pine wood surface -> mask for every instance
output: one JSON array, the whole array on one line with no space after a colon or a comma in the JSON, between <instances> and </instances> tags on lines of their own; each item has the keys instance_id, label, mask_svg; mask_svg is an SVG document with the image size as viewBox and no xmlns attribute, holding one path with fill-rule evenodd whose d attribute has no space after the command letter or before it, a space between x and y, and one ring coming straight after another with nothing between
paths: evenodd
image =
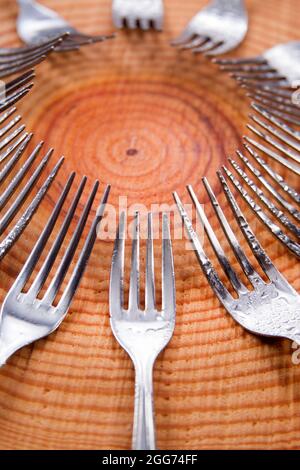
<instances>
[{"instance_id":1,"label":"pine wood surface","mask_svg":"<svg viewBox=\"0 0 300 470\"><path fill-rule=\"evenodd\" d=\"M64 167L34 219L22 237L1 264L0 303L12 284L47 219L63 182L72 170L89 178L89 186L98 177L103 190L105 183L112 183L111 203L117 204L119 196L128 196L128 204L172 204L172 191L177 190L185 202L190 202L185 190L185 184L193 184L234 265L238 268L225 241L201 184L201 176L208 177L249 257L251 253L238 231L220 188L215 172L237 148L241 148L250 105L243 90L206 59L170 47L169 43L206 1L200 0L165 0L166 10L165 33L119 33L115 40L85 48L73 54L56 54L37 68L34 88L18 107L28 128L35 131L34 143L44 139L46 148L56 147L52 163L62 154L66 156ZM292 363L290 341L262 339L249 334L236 324L220 305L208 285L192 251L186 249L186 241L175 240L174 245L177 293L177 323L173 340L157 361L154 376L158 449L296 449L300 447L300 368ZM130 449L133 413L134 375L131 361L113 338L109 325L108 294L112 241L98 240L85 275L68 316L56 333L18 352L0 372L0 449ZM240 56L256 55L277 43L299 38L300 5L298 0L249 0L250 29L247 38L234 54ZM55 9L81 30L91 33L112 32L110 0L46 0L45 4ZM239 199L251 224L276 265L299 292L300 286L299 265L293 256L273 238ZM20 45L15 31L16 1L0 0L0 47ZM295 177L278 167L294 186L300 185ZM157 274L159 269L160 251L156 248ZM214 260L214 256L207 241L204 246Z\"/></svg>"}]
</instances>

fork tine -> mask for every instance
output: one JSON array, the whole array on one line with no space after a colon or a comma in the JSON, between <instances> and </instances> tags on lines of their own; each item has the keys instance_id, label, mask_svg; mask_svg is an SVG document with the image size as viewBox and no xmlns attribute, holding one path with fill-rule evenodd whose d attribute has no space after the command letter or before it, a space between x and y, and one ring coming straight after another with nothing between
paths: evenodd
<instances>
[{"instance_id":1,"label":"fork tine","mask_svg":"<svg viewBox=\"0 0 300 470\"><path fill-rule=\"evenodd\" d=\"M207 234L211 244L222 267L226 275L237 293L246 293L247 289L240 279L236 272L232 267L229 261L212 228L210 223L207 218L205 212L200 203L191 185L188 185L187 188L195 207L198 214Z\"/></svg>"},{"instance_id":2,"label":"fork tine","mask_svg":"<svg viewBox=\"0 0 300 470\"><path fill-rule=\"evenodd\" d=\"M228 177L234 185L238 190L243 198L256 215L257 215L270 232L271 231L275 237L289 249L292 253L298 257L300 257L300 245L289 237L282 231L280 227L275 224L263 211L259 205L251 198L246 190L242 187L240 183L227 168L223 165L223 169Z\"/></svg>"},{"instance_id":3,"label":"fork tine","mask_svg":"<svg viewBox=\"0 0 300 470\"><path fill-rule=\"evenodd\" d=\"M28 224L35 213L62 165L64 160L62 157L55 166L43 185L31 203L27 208L12 230L0 244L0 261L4 257L20 236ZM22 271L23 275L18 278L18 284L22 290L27 281L40 255L43 246L41 246L35 248L27 262ZM49 229L45 236L45 240L44 243L46 243L48 235L50 229Z\"/></svg>"},{"instance_id":4,"label":"fork tine","mask_svg":"<svg viewBox=\"0 0 300 470\"><path fill-rule=\"evenodd\" d=\"M233 298L232 297L220 279L211 262L207 256L197 235L193 228L192 223L188 216L180 199L177 193L175 191L173 195L179 211L185 226L190 239L194 247L198 260L203 271L211 287L220 301L225 305L229 302L232 302Z\"/></svg>"},{"instance_id":5,"label":"fork tine","mask_svg":"<svg viewBox=\"0 0 300 470\"><path fill-rule=\"evenodd\" d=\"M296 118L296 119L300 117L300 110L297 106L292 104L288 105L277 103L273 98L271 99L265 98L255 93L249 93L248 96L254 100L269 108L271 107L272 113L274 109L281 112L291 115L291 117Z\"/></svg>"},{"instance_id":6,"label":"fork tine","mask_svg":"<svg viewBox=\"0 0 300 470\"><path fill-rule=\"evenodd\" d=\"M220 171L217 171L217 173L225 194L237 221L240 228L250 247L252 251L259 263L261 267L270 280L275 281L282 277L278 270L275 267L266 253L261 246L250 226L247 221L231 191L224 177Z\"/></svg>"},{"instance_id":7,"label":"fork tine","mask_svg":"<svg viewBox=\"0 0 300 470\"><path fill-rule=\"evenodd\" d=\"M206 38L199 35L198 34L195 38L191 39L192 40L188 42L183 44L184 45L180 46L178 47L183 50L192 49L199 46L208 40Z\"/></svg>"},{"instance_id":8,"label":"fork tine","mask_svg":"<svg viewBox=\"0 0 300 470\"><path fill-rule=\"evenodd\" d=\"M120 221L115 242L114 246L111 270L110 283L110 292L109 296L110 300L110 311L113 316L119 317L123 307L124 278L124 264L125 242L125 229L126 217L125 212L122 212L120 216Z\"/></svg>"},{"instance_id":9,"label":"fork tine","mask_svg":"<svg viewBox=\"0 0 300 470\"><path fill-rule=\"evenodd\" d=\"M281 156L267 147L264 146L260 144L253 139L246 136L244 136L245 141L261 151L275 160L287 168L295 173L295 174L300 175L300 166L292 162L290 162L285 158Z\"/></svg>"},{"instance_id":10,"label":"fork tine","mask_svg":"<svg viewBox=\"0 0 300 470\"><path fill-rule=\"evenodd\" d=\"M53 278L43 298L43 300L49 304L52 304L60 288L65 277L69 267L72 261L82 235L84 229L93 204L99 186L99 182L97 181L94 186L88 199L75 230L68 246L61 261L56 273ZM55 242L52 247L55 253L56 248Z\"/></svg>"},{"instance_id":11,"label":"fork tine","mask_svg":"<svg viewBox=\"0 0 300 470\"><path fill-rule=\"evenodd\" d=\"M169 320L175 320L176 304L176 300L175 277L173 256L170 229L170 225L169 218L168 214L164 213L162 217L162 233L163 237L162 254L162 310L164 319Z\"/></svg>"},{"instance_id":12,"label":"fork tine","mask_svg":"<svg viewBox=\"0 0 300 470\"><path fill-rule=\"evenodd\" d=\"M13 131L5 138L0 142L0 151L2 150L9 144L24 131L26 126L24 125L22 125L17 128L17 129Z\"/></svg>"},{"instance_id":13,"label":"fork tine","mask_svg":"<svg viewBox=\"0 0 300 470\"><path fill-rule=\"evenodd\" d=\"M28 85L28 87L27 87L21 91L15 93L8 97L9 98L2 103L0 101L0 113L1 113L12 106L13 105L17 102L21 100L31 89L33 85Z\"/></svg>"},{"instance_id":14,"label":"fork tine","mask_svg":"<svg viewBox=\"0 0 300 470\"><path fill-rule=\"evenodd\" d=\"M27 147L33 136L33 134L28 134L24 141L22 141L20 146L17 149L17 150L10 160L9 160L0 172L0 185L3 181L7 177L14 166L18 161L23 154ZM0 158L0 163L1 161L1 156Z\"/></svg>"},{"instance_id":15,"label":"fork tine","mask_svg":"<svg viewBox=\"0 0 300 470\"><path fill-rule=\"evenodd\" d=\"M179 46L190 41L195 35L187 28L178 36L178 37L171 41L171 46Z\"/></svg>"},{"instance_id":16,"label":"fork tine","mask_svg":"<svg viewBox=\"0 0 300 470\"><path fill-rule=\"evenodd\" d=\"M43 265L28 291L28 295L34 298L38 295L43 286L52 267L56 259L58 253L62 245L68 231L83 191L86 184L87 179L88 178L84 177L81 182L70 207L65 219L59 232L53 245L50 250L46 259Z\"/></svg>"},{"instance_id":17,"label":"fork tine","mask_svg":"<svg viewBox=\"0 0 300 470\"><path fill-rule=\"evenodd\" d=\"M229 161L233 167L246 183L258 197L267 208L279 221L299 238L300 238L300 228L298 227L268 198L261 189L257 187L253 181L247 175L233 159L229 159Z\"/></svg>"},{"instance_id":18,"label":"fork tine","mask_svg":"<svg viewBox=\"0 0 300 470\"><path fill-rule=\"evenodd\" d=\"M135 310L139 309L139 300L140 302L139 295L140 295L139 288L139 248L140 242L139 238L140 234L139 225L139 215L137 211L135 214L133 226L132 254L131 261L130 285L129 292L129 305L128 310Z\"/></svg>"},{"instance_id":19,"label":"fork tine","mask_svg":"<svg viewBox=\"0 0 300 470\"><path fill-rule=\"evenodd\" d=\"M150 212L148 215L148 230L147 247L146 270L145 295L145 309L151 311L155 310L156 306L155 286L154 273L154 260L153 237L153 222L152 215Z\"/></svg>"},{"instance_id":20,"label":"fork tine","mask_svg":"<svg viewBox=\"0 0 300 470\"><path fill-rule=\"evenodd\" d=\"M286 78L285 77L278 74L278 72L266 72L264 71L260 73L259 72L255 73L232 73L231 76L233 78L240 82L257 81L270 81L274 82L283 80Z\"/></svg>"},{"instance_id":21,"label":"fork tine","mask_svg":"<svg viewBox=\"0 0 300 470\"><path fill-rule=\"evenodd\" d=\"M287 149L287 148L279 143L276 142L272 137L265 133L264 133L257 129L253 126L249 124L247 126L249 130L250 130L259 137L281 152L289 158L297 162L298 163L300 163L300 156L299 152L296 152L292 150Z\"/></svg>"},{"instance_id":22,"label":"fork tine","mask_svg":"<svg viewBox=\"0 0 300 470\"><path fill-rule=\"evenodd\" d=\"M110 191L110 186L108 185L105 190L100 206L95 217L81 253L77 263L74 269L71 277L67 287L64 292L58 305L58 308L66 312L70 305L78 287L81 279L83 275L92 251L97 237L97 229L102 221L105 209L108 199Z\"/></svg>"},{"instance_id":23,"label":"fork tine","mask_svg":"<svg viewBox=\"0 0 300 470\"><path fill-rule=\"evenodd\" d=\"M286 193L299 204L300 204L300 194L286 182L282 176L274 171L249 145L245 143L244 146L246 149L250 154L270 176L273 180L277 182Z\"/></svg>"},{"instance_id":24,"label":"fork tine","mask_svg":"<svg viewBox=\"0 0 300 470\"><path fill-rule=\"evenodd\" d=\"M220 205L207 179L208 178L203 178L202 181L211 201L213 207L215 211L220 223L223 230L231 246L233 251L236 258L239 262L246 276L254 287L259 283L263 283L263 281L259 275L254 269L244 251L241 247ZM248 290L244 286L244 292Z\"/></svg>"},{"instance_id":25,"label":"fork tine","mask_svg":"<svg viewBox=\"0 0 300 470\"><path fill-rule=\"evenodd\" d=\"M260 88L262 89L257 88L259 89L255 89L255 95L254 94L252 90L248 93L247 92L247 96L251 98L252 96L259 96L263 98L270 99L275 103L278 103L283 105L290 106L294 109L294 105L292 101L292 92L288 93L288 95L282 96L282 94L278 93L270 93L270 91Z\"/></svg>"},{"instance_id":26,"label":"fork tine","mask_svg":"<svg viewBox=\"0 0 300 470\"><path fill-rule=\"evenodd\" d=\"M213 63L224 66L240 65L267 64L267 62L263 57L257 56L258 57L240 58L229 58L223 59L216 58L212 59Z\"/></svg>"},{"instance_id":27,"label":"fork tine","mask_svg":"<svg viewBox=\"0 0 300 470\"><path fill-rule=\"evenodd\" d=\"M59 198L45 227L42 232L31 253L23 267L16 281L14 286L17 291L21 292L32 273L50 236L53 230L62 208L69 192L71 188L73 181L75 177L75 173L72 173L69 177L67 182L63 189ZM63 159L61 159L58 163L55 168L61 166Z\"/></svg>"},{"instance_id":28,"label":"fork tine","mask_svg":"<svg viewBox=\"0 0 300 470\"><path fill-rule=\"evenodd\" d=\"M41 48L37 51L29 52L25 54L13 56L13 55L5 57L4 57L0 55L0 70L4 69L13 65L15 67L21 65L25 62L27 62L33 60L43 55L47 55L52 49L53 51L53 46L46 46L42 48Z\"/></svg>"},{"instance_id":29,"label":"fork tine","mask_svg":"<svg viewBox=\"0 0 300 470\"><path fill-rule=\"evenodd\" d=\"M42 141L34 150L23 165L6 189L0 196L0 211L4 207L10 198L16 190L28 171L34 161L38 155L43 145ZM36 178L31 178L31 185L36 181L37 175ZM30 190L28 186L27 191ZM24 195L28 193L24 192Z\"/></svg>"},{"instance_id":30,"label":"fork tine","mask_svg":"<svg viewBox=\"0 0 300 470\"><path fill-rule=\"evenodd\" d=\"M299 143L285 133L282 132L277 129L261 119L255 115L250 114L249 117L257 124L283 142L297 151L300 152L300 143Z\"/></svg>"},{"instance_id":31,"label":"fork tine","mask_svg":"<svg viewBox=\"0 0 300 470\"><path fill-rule=\"evenodd\" d=\"M53 151L49 151L34 172L32 176L24 187L20 192L14 202L7 211L0 221L0 233L1 235L16 214L18 210L24 202L27 196L32 189L34 185L47 163Z\"/></svg>"},{"instance_id":32,"label":"fork tine","mask_svg":"<svg viewBox=\"0 0 300 470\"><path fill-rule=\"evenodd\" d=\"M293 124L297 126L300 126L300 119L298 119L284 112L282 112L272 106L267 106L271 114L272 112L272 116L278 117L282 120ZM264 109L263 105L260 103L252 103L254 104Z\"/></svg>"},{"instance_id":33,"label":"fork tine","mask_svg":"<svg viewBox=\"0 0 300 470\"><path fill-rule=\"evenodd\" d=\"M1 163L7 159L29 136L31 134L26 133L22 134L20 138L18 139L11 145L1 154L0 155L0 163ZM1 175L0 179L0 183L2 181L6 175L5 172L6 166L1 170L0 175ZM14 157L12 157L12 159L6 164L8 165L10 164ZM3 173L5 176L2 177Z\"/></svg>"},{"instance_id":34,"label":"fork tine","mask_svg":"<svg viewBox=\"0 0 300 470\"><path fill-rule=\"evenodd\" d=\"M30 60L25 60L14 66L8 66L8 67L1 69L0 67L0 78L4 78L5 77L27 69L37 65L45 60L47 56L49 53L41 55L40 55ZM52 48L51 48L50 52L54 49Z\"/></svg>"},{"instance_id":35,"label":"fork tine","mask_svg":"<svg viewBox=\"0 0 300 470\"><path fill-rule=\"evenodd\" d=\"M300 212L291 204L287 202L275 188L268 182L257 168L253 166L245 156L239 151L236 152L238 156L245 164L249 169L270 193L274 196L276 200L280 202L282 206L286 208L290 213L292 215L298 220L300 221Z\"/></svg>"},{"instance_id":36,"label":"fork tine","mask_svg":"<svg viewBox=\"0 0 300 470\"><path fill-rule=\"evenodd\" d=\"M5 88L6 94L10 94L14 91L25 85L26 85L30 82L35 78L35 73L33 69L32 69L28 71L27 71L21 75L19 75L16 79L12 80L6 84Z\"/></svg>"},{"instance_id":37,"label":"fork tine","mask_svg":"<svg viewBox=\"0 0 300 470\"><path fill-rule=\"evenodd\" d=\"M226 53L229 51L229 47L227 43L225 41L224 43L220 43L220 45L216 47L212 50L205 53L205 56L212 57L210 56L221 55Z\"/></svg>"},{"instance_id":38,"label":"fork tine","mask_svg":"<svg viewBox=\"0 0 300 470\"><path fill-rule=\"evenodd\" d=\"M206 40L203 45L198 46L200 47L193 48L192 52L196 54L199 53L204 53L209 51L220 45L221 45L220 42L213 41L212 39L208 38L206 38Z\"/></svg>"},{"instance_id":39,"label":"fork tine","mask_svg":"<svg viewBox=\"0 0 300 470\"><path fill-rule=\"evenodd\" d=\"M3 113L1 117L0 115L0 125L2 125L11 115L15 113L17 108L15 107L13 107L9 109L8 108L7 112Z\"/></svg>"},{"instance_id":40,"label":"fork tine","mask_svg":"<svg viewBox=\"0 0 300 470\"><path fill-rule=\"evenodd\" d=\"M60 35L47 41L37 45L29 46L14 48L1 48L0 51L0 57L5 57L22 55L35 52L41 49L46 47L50 47L60 42L64 37L68 36L68 32L67 34Z\"/></svg>"},{"instance_id":41,"label":"fork tine","mask_svg":"<svg viewBox=\"0 0 300 470\"><path fill-rule=\"evenodd\" d=\"M20 115L17 115L7 124L3 127L0 130L0 138L1 138L17 124L19 123L21 119L22 119Z\"/></svg>"},{"instance_id":42,"label":"fork tine","mask_svg":"<svg viewBox=\"0 0 300 470\"><path fill-rule=\"evenodd\" d=\"M282 121L277 118L272 114L270 113L264 108L256 103L252 102L254 103L251 103L251 107L258 113L274 124L279 128L295 139L300 140L300 133L289 126Z\"/></svg>"}]
</instances>

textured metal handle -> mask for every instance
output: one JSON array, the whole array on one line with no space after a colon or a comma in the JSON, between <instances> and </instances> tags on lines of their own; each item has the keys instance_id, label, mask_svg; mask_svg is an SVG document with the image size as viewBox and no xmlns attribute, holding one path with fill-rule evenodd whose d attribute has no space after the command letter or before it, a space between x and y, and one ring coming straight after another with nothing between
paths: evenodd
<instances>
[{"instance_id":1,"label":"textured metal handle","mask_svg":"<svg viewBox=\"0 0 300 470\"><path fill-rule=\"evenodd\" d=\"M135 365L136 374L135 389L135 400L134 421L132 446L133 450L155 450L156 447L155 440L154 408L153 403L153 384L152 379L153 363L145 363L141 362Z\"/></svg>"}]
</instances>

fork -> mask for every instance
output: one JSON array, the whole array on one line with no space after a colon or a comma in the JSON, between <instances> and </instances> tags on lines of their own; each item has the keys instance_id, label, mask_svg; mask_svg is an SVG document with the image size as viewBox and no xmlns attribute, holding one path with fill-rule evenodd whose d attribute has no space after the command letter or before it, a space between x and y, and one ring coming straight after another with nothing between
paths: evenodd
<instances>
[{"instance_id":1,"label":"fork","mask_svg":"<svg viewBox=\"0 0 300 470\"><path fill-rule=\"evenodd\" d=\"M255 57L243 58L213 59L224 71L232 73L232 77L244 84L250 85L253 87L265 85L271 86L292 86L295 82L300 80L300 41L292 41L287 43L277 45L267 50L262 55Z\"/></svg>"},{"instance_id":2,"label":"fork","mask_svg":"<svg viewBox=\"0 0 300 470\"><path fill-rule=\"evenodd\" d=\"M6 149L0 155L0 164L6 162L0 171L0 183L1 187L5 182L5 187L0 193L0 209L1 213L0 222L0 235L3 235L11 222L23 205L36 184L48 162L54 150L50 149L44 156L23 187L19 189L28 172L37 158L43 146L43 142L40 142L28 156L22 166L15 174L9 183L7 178L26 151L34 135L24 132L25 126L21 125L7 136L5 135L18 124L21 118L20 116L16 116L7 123L4 127L0 128L0 150ZM56 164L30 203L9 232L0 243L0 261L5 256L20 236L27 226L40 205L63 163L64 159L63 156ZM16 108L12 108L0 119L0 123L5 123L11 116ZM18 193L13 202L6 210L3 215L3 212L12 197L18 189Z\"/></svg>"},{"instance_id":3,"label":"fork","mask_svg":"<svg viewBox=\"0 0 300 470\"><path fill-rule=\"evenodd\" d=\"M57 329L65 317L67 313L79 284L92 251L97 235L97 228L101 222L108 197L110 188L106 187L100 207L94 219L70 278L57 304L53 304L55 300L73 260L81 239L100 183L96 182L87 200L74 232L61 260L56 272L52 278L48 288L42 298L38 297L47 279L61 248L82 195L87 179L83 178L77 190L58 233L42 266L26 293L23 291L38 261L53 230L68 194L74 181L75 173L72 173L63 189L51 215L34 248L19 275L7 295L1 308L0 325L0 365L4 365L10 356L21 348L32 343L37 340L47 336Z\"/></svg>"},{"instance_id":4,"label":"fork","mask_svg":"<svg viewBox=\"0 0 300 470\"><path fill-rule=\"evenodd\" d=\"M251 291L246 287L227 257L192 187L188 185L188 190L203 225L220 264L235 291L237 298L233 297L221 280L211 261L208 257L177 193L173 194L188 234L193 244L200 265L213 291L228 312L238 324L253 334L270 337L288 338L300 345L300 298L298 294L276 268L261 246L238 205L222 174L218 171L218 175L232 210L243 234L258 262L268 278L268 282L265 282L254 268L234 234L231 224L226 218L222 209L215 195L206 178L203 179L204 185L224 233L230 244L234 254L252 287Z\"/></svg>"},{"instance_id":5,"label":"fork","mask_svg":"<svg viewBox=\"0 0 300 470\"><path fill-rule=\"evenodd\" d=\"M179 46L183 49L189 49L196 53L206 53L206 55L213 55L224 54L235 48L242 42L246 35L248 28L248 17L244 0L213 0L211 3L195 15L178 38L172 41L172 45Z\"/></svg>"},{"instance_id":6,"label":"fork","mask_svg":"<svg viewBox=\"0 0 300 470\"><path fill-rule=\"evenodd\" d=\"M140 306L139 283L139 213L135 215L133 228L132 263L130 278L129 301L128 310L125 309L123 300L124 258L125 240L125 212L120 215L120 222L114 248L111 272L110 289L110 320L113 333L116 339L129 355L134 364L136 376L135 389L135 404L132 449L137 450L155 450L155 433L152 378L153 368L156 358L169 342L173 334L175 326L175 280L168 214L163 214L162 243L162 310L158 311L156 305L154 274L153 234L152 214L148 214L148 231L145 288L145 310L141 310Z\"/></svg>"},{"instance_id":7,"label":"fork","mask_svg":"<svg viewBox=\"0 0 300 470\"><path fill-rule=\"evenodd\" d=\"M300 133L280 119L277 116L287 121L286 115L281 112L277 112L273 110L269 111L257 103L252 103L251 106L259 116L251 114L250 117L254 123L261 127L263 130L254 125L250 124L247 125L248 129L260 139L269 146L267 146L248 136L244 136L244 141L270 157L296 174L300 176ZM263 117L267 122L260 118ZM275 151L276 149L280 154Z\"/></svg>"},{"instance_id":8,"label":"fork","mask_svg":"<svg viewBox=\"0 0 300 470\"><path fill-rule=\"evenodd\" d=\"M87 35L82 33L73 27L55 12L34 0L18 0L19 8L19 15L17 21L17 31L20 38L28 45L40 45L52 40L63 35L64 39L63 44L54 46L55 51L59 51L64 52L72 50L78 50L81 46L103 41L115 37L112 35Z\"/></svg>"},{"instance_id":9,"label":"fork","mask_svg":"<svg viewBox=\"0 0 300 470\"><path fill-rule=\"evenodd\" d=\"M147 30L154 28L157 30L162 30L163 26L164 8L162 0L113 0L112 9L112 14L114 25L118 28L127 27L131 29L141 28L143 30Z\"/></svg>"},{"instance_id":10,"label":"fork","mask_svg":"<svg viewBox=\"0 0 300 470\"><path fill-rule=\"evenodd\" d=\"M62 43L64 36L63 36L50 40L41 45L32 47L6 48L0 48L0 78L17 73L30 68L44 61L47 57L58 45Z\"/></svg>"},{"instance_id":11,"label":"fork","mask_svg":"<svg viewBox=\"0 0 300 470\"><path fill-rule=\"evenodd\" d=\"M31 89L33 87L33 83L30 81L35 77L33 70L31 70L11 81L5 84L5 86L0 91L0 124L3 122L1 117L1 113L12 107L15 103L22 99Z\"/></svg>"}]
</instances>

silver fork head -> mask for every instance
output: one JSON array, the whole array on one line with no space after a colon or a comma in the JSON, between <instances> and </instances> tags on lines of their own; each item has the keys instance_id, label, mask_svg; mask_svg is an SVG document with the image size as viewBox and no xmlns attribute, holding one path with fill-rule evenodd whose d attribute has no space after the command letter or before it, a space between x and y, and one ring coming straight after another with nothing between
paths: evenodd
<instances>
[{"instance_id":1,"label":"silver fork head","mask_svg":"<svg viewBox=\"0 0 300 470\"><path fill-rule=\"evenodd\" d=\"M143 30L148 30L152 28L161 31L163 28L164 9L163 0L113 0L112 9L112 14L114 25L118 28L128 27L130 29L135 29L139 28Z\"/></svg>"},{"instance_id":2,"label":"silver fork head","mask_svg":"<svg viewBox=\"0 0 300 470\"><path fill-rule=\"evenodd\" d=\"M154 271L153 233L152 214L148 216L147 252L146 263L145 290L145 310L141 310L140 305L139 262L140 243L139 214L135 215L133 227L133 237L128 309L125 309L123 296L124 288L124 269L125 235L126 218L123 212L120 217L120 222L114 248L111 271L110 288L110 314L112 330L117 340L130 356L135 363L140 355L147 356L154 361L163 348L167 345L173 334L175 325L175 280L169 222L168 214L163 214L162 241L162 308L159 312L156 305Z\"/></svg>"},{"instance_id":3,"label":"silver fork head","mask_svg":"<svg viewBox=\"0 0 300 470\"><path fill-rule=\"evenodd\" d=\"M218 64L223 71L231 72L233 77L243 84L248 84L252 87L260 86L265 83L270 87L287 86L291 86L300 79L300 41L292 41L285 44L280 44L272 48L265 51L262 55L257 57L243 58L214 59L214 62Z\"/></svg>"},{"instance_id":4,"label":"silver fork head","mask_svg":"<svg viewBox=\"0 0 300 470\"><path fill-rule=\"evenodd\" d=\"M220 205L207 180L203 179L204 185L223 230L236 258L252 286L251 290L245 286L231 264L219 242L192 187L188 187L191 196L214 251L238 298L232 296L220 278L211 261L206 254L198 236L194 230L192 224L178 195L174 192L174 197L190 238L193 244L202 269L209 283L216 295L235 321L252 333L265 336L284 337L299 342L300 338L300 298L296 292L278 271L262 248L240 209L223 176L220 172L219 177L226 195L241 230L253 253L259 262L270 282L265 282L253 267L237 239Z\"/></svg>"},{"instance_id":5,"label":"silver fork head","mask_svg":"<svg viewBox=\"0 0 300 470\"><path fill-rule=\"evenodd\" d=\"M40 270L26 293L23 290L44 250L47 242L53 230L74 180L75 174L72 172L43 231L20 273L6 297L2 306L0 321L0 364L4 364L9 357L20 348L48 335L58 328L67 313L83 274L97 237L97 229L103 217L105 206L108 198L110 187L106 188L101 204L93 221L67 285L55 306L54 302L70 267L72 263L89 217L98 188L100 183L96 182L88 198L69 243L62 257L56 272L52 278L50 284L42 298L38 296L48 277L67 234L74 215L82 195L87 179L83 178L74 197L64 220Z\"/></svg>"},{"instance_id":6,"label":"silver fork head","mask_svg":"<svg viewBox=\"0 0 300 470\"><path fill-rule=\"evenodd\" d=\"M204 53L211 56L225 53L237 47L243 40L246 35L248 28L248 17L244 2L244 0L215 0L195 15L178 38L173 41L172 45L185 49L189 49L196 53Z\"/></svg>"},{"instance_id":7,"label":"silver fork head","mask_svg":"<svg viewBox=\"0 0 300 470\"><path fill-rule=\"evenodd\" d=\"M54 45L55 51L66 52L72 50L76 50L81 46L103 41L107 39L111 39L114 35L87 35L82 33L73 27L55 12L48 8L33 0L18 0L19 6L19 14L17 22L17 29L19 37L28 45L38 45L42 47L47 42L59 37L63 36L63 43Z\"/></svg>"}]
</instances>

